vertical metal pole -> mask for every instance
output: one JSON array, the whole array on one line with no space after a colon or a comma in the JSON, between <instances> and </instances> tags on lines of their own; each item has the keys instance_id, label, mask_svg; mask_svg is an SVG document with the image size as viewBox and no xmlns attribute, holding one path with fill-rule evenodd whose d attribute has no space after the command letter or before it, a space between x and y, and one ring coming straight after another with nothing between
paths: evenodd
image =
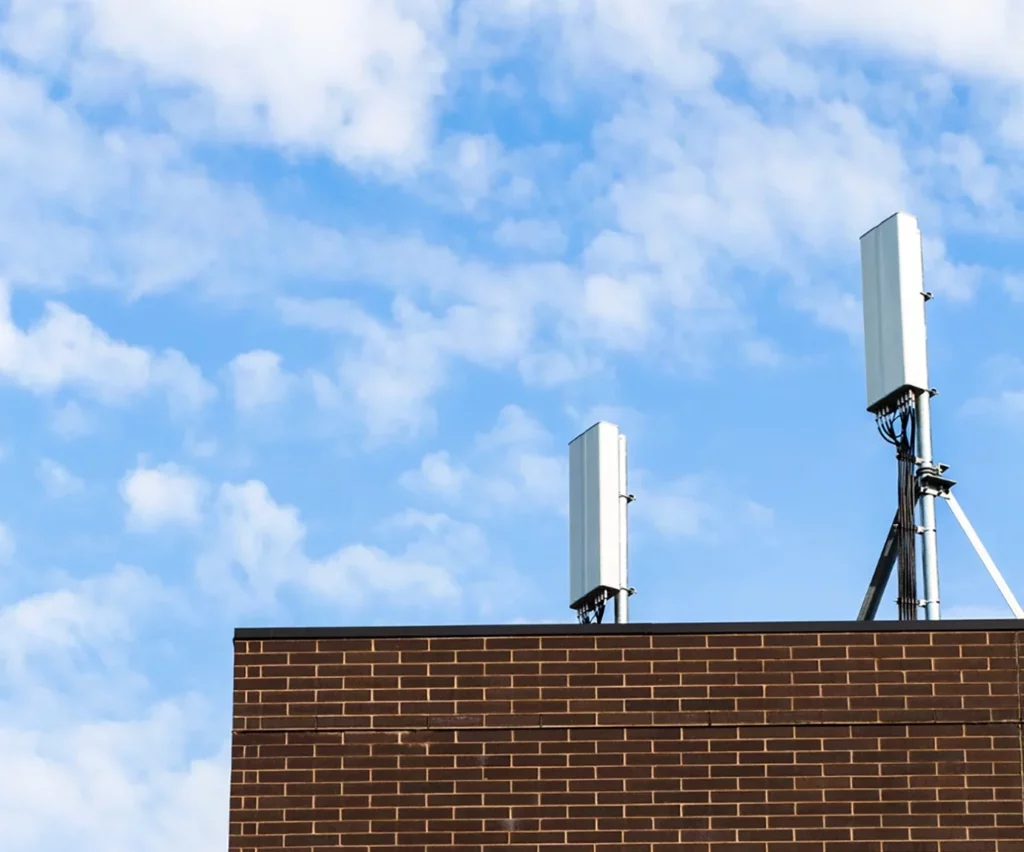
<instances>
[{"instance_id":1,"label":"vertical metal pole","mask_svg":"<svg viewBox=\"0 0 1024 852\"><path fill-rule=\"evenodd\" d=\"M922 557L924 588L924 599L926 620L940 620L939 575L938 571L935 504L935 494L929 490L923 490L920 496L920 523L922 530ZM933 458L930 413L930 404L931 394L928 390L916 393L917 449L919 469L933 467Z\"/></svg>"},{"instance_id":2,"label":"vertical metal pole","mask_svg":"<svg viewBox=\"0 0 1024 852\"><path fill-rule=\"evenodd\" d=\"M620 575L619 580L619 589L615 597L615 623L620 624L628 623L628 600L629 596L628 583L628 512L629 494L627 480L627 449L626 436L619 434L619 545L620 549L619 558Z\"/></svg>"}]
</instances>

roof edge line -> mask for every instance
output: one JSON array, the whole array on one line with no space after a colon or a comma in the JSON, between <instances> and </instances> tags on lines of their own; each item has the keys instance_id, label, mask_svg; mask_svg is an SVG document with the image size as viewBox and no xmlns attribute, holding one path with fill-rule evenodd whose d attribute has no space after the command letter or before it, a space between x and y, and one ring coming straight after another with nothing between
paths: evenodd
<instances>
[{"instance_id":1,"label":"roof edge line","mask_svg":"<svg viewBox=\"0 0 1024 852\"><path fill-rule=\"evenodd\" d=\"M720 634L784 634L872 632L887 633L933 632L1024 631L1024 620L1008 619L916 621L728 622L691 623L565 624L455 625L314 627L236 627L233 640L380 638L440 638L504 636L612 635Z\"/></svg>"}]
</instances>

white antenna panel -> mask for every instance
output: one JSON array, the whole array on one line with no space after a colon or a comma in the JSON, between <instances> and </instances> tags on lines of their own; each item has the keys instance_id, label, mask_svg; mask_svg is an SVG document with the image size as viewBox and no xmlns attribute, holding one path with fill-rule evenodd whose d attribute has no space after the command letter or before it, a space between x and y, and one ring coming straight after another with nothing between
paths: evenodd
<instances>
[{"instance_id":1,"label":"white antenna panel","mask_svg":"<svg viewBox=\"0 0 1024 852\"><path fill-rule=\"evenodd\" d=\"M868 410L874 412L884 408L908 389L925 392L929 389L927 364L922 251L921 235L916 217L902 212L894 214L861 237L861 255Z\"/></svg>"},{"instance_id":2,"label":"white antenna panel","mask_svg":"<svg viewBox=\"0 0 1024 852\"><path fill-rule=\"evenodd\" d=\"M599 422L574 439L569 446L570 508L570 607L577 608L596 593L605 590L612 596L625 586L625 554L626 536L624 503L626 499L625 466L625 439L614 424Z\"/></svg>"}]
</instances>

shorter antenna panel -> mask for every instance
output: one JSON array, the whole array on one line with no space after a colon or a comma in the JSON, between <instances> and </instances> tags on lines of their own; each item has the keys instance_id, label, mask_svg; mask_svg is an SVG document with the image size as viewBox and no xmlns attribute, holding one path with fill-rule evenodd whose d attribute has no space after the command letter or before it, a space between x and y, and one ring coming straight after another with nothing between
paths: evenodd
<instances>
[{"instance_id":1,"label":"shorter antenna panel","mask_svg":"<svg viewBox=\"0 0 1024 852\"><path fill-rule=\"evenodd\" d=\"M621 505L625 489L621 479L624 466L625 439L613 423L599 422L569 443L570 505L570 607L580 612L582 618L593 612L600 621L605 602L623 589L623 558L625 539L624 516Z\"/></svg>"},{"instance_id":2,"label":"shorter antenna panel","mask_svg":"<svg viewBox=\"0 0 1024 852\"><path fill-rule=\"evenodd\" d=\"M889 408L909 390L926 392L929 388L927 364L922 252L922 240L916 216L897 212L861 237L861 254L868 410L874 413Z\"/></svg>"}]
</instances>

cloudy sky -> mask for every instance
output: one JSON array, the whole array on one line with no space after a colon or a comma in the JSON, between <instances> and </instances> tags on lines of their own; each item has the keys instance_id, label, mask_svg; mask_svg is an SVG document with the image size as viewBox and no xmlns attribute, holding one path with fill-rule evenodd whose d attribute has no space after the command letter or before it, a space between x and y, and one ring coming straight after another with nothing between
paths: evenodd
<instances>
[{"instance_id":1,"label":"cloudy sky","mask_svg":"<svg viewBox=\"0 0 1024 852\"><path fill-rule=\"evenodd\" d=\"M959 497L1012 584L1024 591L1013 491L1024 472L1024 252L1024 1L1002 0L312 0L0 0L0 523L0 822L9 851L162 852L225 849L231 636L233 626L567 621L566 442L598 418L618 422L631 440L633 620L845 619L855 614L895 504L895 463L865 410L857 237L898 208L918 215L924 233L938 457L961 482ZM996 592L943 509L939 525L946 614L1005 614Z\"/></svg>"}]
</instances>

